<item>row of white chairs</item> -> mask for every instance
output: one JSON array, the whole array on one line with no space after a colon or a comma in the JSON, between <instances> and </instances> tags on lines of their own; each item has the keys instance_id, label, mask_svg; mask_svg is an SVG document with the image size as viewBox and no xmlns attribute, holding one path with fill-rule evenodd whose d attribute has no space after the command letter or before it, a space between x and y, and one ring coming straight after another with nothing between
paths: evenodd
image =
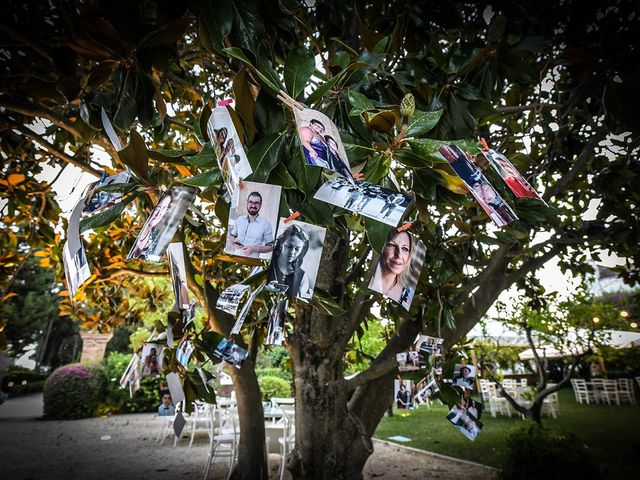
<instances>
[{"instance_id":1,"label":"row of white chairs","mask_svg":"<svg viewBox=\"0 0 640 480\"><path fill-rule=\"evenodd\" d=\"M497 384L486 379L479 379L480 390L485 406L488 404L490 413L494 418L498 414L511 417L514 412L514 410L506 398L502 396L498 393ZM557 418L560 413L558 392L554 392L543 399L542 410L541 414ZM502 384L506 390L525 387L527 386L526 379L522 379L520 382L516 383L507 382ZM524 406L530 405L531 401L520 399L515 400ZM548 384L549 388L556 384Z\"/></svg>"},{"instance_id":2,"label":"row of white chairs","mask_svg":"<svg viewBox=\"0 0 640 480\"><path fill-rule=\"evenodd\" d=\"M634 386L632 380L627 378L611 379L594 378L589 382L583 379L570 379L573 389L576 402L589 404L592 403L603 403L619 405L624 402L628 403L632 405L636 405Z\"/></svg>"}]
</instances>

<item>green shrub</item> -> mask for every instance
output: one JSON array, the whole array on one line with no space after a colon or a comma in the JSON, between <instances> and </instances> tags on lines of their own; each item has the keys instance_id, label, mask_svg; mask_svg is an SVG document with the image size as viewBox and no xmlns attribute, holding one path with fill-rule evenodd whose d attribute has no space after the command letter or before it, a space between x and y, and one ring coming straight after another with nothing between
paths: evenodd
<instances>
[{"instance_id":1,"label":"green shrub","mask_svg":"<svg viewBox=\"0 0 640 480\"><path fill-rule=\"evenodd\" d=\"M13 366L3 379L0 390L8 394L13 397L16 396L29 393L40 392L43 390L44 382L47 378L47 374L26 369L27 368Z\"/></svg>"},{"instance_id":2,"label":"green shrub","mask_svg":"<svg viewBox=\"0 0 640 480\"><path fill-rule=\"evenodd\" d=\"M274 397L290 397L292 393L291 383L288 381L276 376L265 376L257 378L258 380L263 400L269 400Z\"/></svg>"},{"instance_id":3,"label":"green shrub","mask_svg":"<svg viewBox=\"0 0 640 480\"><path fill-rule=\"evenodd\" d=\"M529 425L510 434L508 438L504 465L500 476L501 480L534 480L545 478L557 480L592 479L602 478L597 464L593 457L593 452L590 452L584 443L579 441L574 434L561 434L547 430L536 425Z\"/></svg>"},{"instance_id":4,"label":"green shrub","mask_svg":"<svg viewBox=\"0 0 640 480\"><path fill-rule=\"evenodd\" d=\"M281 368L256 368L255 371L258 378L262 377L273 376L281 378L291 383L292 379L292 375L289 370L285 370Z\"/></svg>"},{"instance_id":5,"label":"green shrub","mask_svg":"<svg viewBox=\"0 0 640 480\"><path fill-rule=\"evenodd\" d=\"M103 399L99 409L101 414L132 413L152 412L157 410L160 401L161 377L146 377L141 380L139 388L131 398L128 388L122 389L119 384L120 379L129 363L131 358L131 354L112 352L103 361L103 369L105 386Z\"/></svg>"},{"instance_id":6,"label":"green shrub","mask_svg":"<svg viewBox=\"0 0 640 480\"><path fill-rule=\"evenodd\" d=\"M44 388L44 414L46 418L59 420L68 419L77 419L91 417L95 415L101 398L104 380L100 367L85 365L77 363L63 366L55 370L46 380Z\"/></svg>"}]
</instances>

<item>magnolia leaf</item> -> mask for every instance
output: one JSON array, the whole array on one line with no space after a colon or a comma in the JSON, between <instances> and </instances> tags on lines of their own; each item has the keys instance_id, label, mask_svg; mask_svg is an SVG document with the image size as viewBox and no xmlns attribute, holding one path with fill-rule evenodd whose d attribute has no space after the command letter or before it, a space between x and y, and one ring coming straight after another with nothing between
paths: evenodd
<instances>
[{"instance_id":1,"label":"magnolia leaf","mask_svg":"<svg viewBox=\"0 0 640 480\"><path fill-rule=\"evenodd\" d=\"M364 216L364 226L368 241L375 252L381 253L391 227L390 226Z\"/></svg>"},{"instance_id":2,"label":"magnolia leaf","mask_svg":"<svg viewBox=\"0 0 640 480\"><path fill-rule=\"evenodd\" d=\"M118 155L122 163L129 167L140 179L150 182L148 175L148 165L149 155L144 141L140 134L135 129L131 129L130 134L130 141L122 150L118 151Z\"/></svg>"},{"instance_id":3,"label":"magnolia leaf","mask_svg":"<svg viewBox=\"0 0 640 480\"><path fill-rule=\"evenodd\" d=\"M396 113L392 110L379 110L371 111L363 112L362 114L368 126L374 130L383 133L389 133L393 128L397 119Z\"/></svg>"},{"instance_id":4,"label":"magnolia leaf","mask_svg":"<svg viewBox=\"0 0 640 480\"><path fill-rule=\"evenodd\" d=\"M347 312L342 308L341 308L332 296L327 292L317 287L314 290L314 294L310 302L314 307L328 315L336 317L344 314Z\"/></svg>"},{"instance_id":5,"label":"magnolia leaf","mask_svg":"<svg viewBox=\"0 0 640 480\"><path fill-rule=\"evenodd\" d=\"M262 138L250 149L247 156L254 172L250 177L252 181L262 182L266 181L272 169L277 165L279 161L283 159L285 142L286 139L284 133L270 135Z\"/></svg>"},{"instance_id":6,"label":"magnolia leaf","mask_svg":"<svg viewBox=\"0 0 640 480\"><path fill-rule=\"evenodd\" d=\"M440 169L434 169L433 171L438 173L444 180L443 186L454 193L464 195L470 193L463 181L455 174L450 174Z\"/></svg>"},{"instance_id":7,"label":"magnolia leaf","mask_svg":"<svg viewBox=\"0 0 640 480\"><path fill-rule=\"evenodd\" d=\"M196 155L187 158L186 161L189 164L201 168L211 168L217 165L217 159L215 153L214 148L211 143L207 142L204 145L201 151Z\"/></svg>"},{"instance_id":8,"label":"magnolia leaf","mask_svg":"<svg viewBox=\"0 0 640 480\"><path fill-rule=\"evenodd\" d=\"M80 225L80 232L105 226L110 224L117 218L119 218L129 203L131 203L139 194L139 192L135 192L123 199L118 203L90 217L81 220Z\"/></svg>"},{"instance_id":9,"label":"magnolia leaf","mask_svg":"<svg viewBox=\"0 0 640 480\"><path fill-rule=\"evenodd\" d=\"M296 98L302 91L315 70L315 61L313 53L306 49L299 47L290 52L287 56L284 68L284 79L287 90L292 97Z\"/></svg>"},{"instance_id":10,"label":"magnolia leaf","mask_svg":"<svg viewBox=\"0 0 640 480\"><path fill-rule=\"evenodd\" d=\"M406 135L412 137L423 135L435 127L440 119L442 113L442 109L429 112L424 112L416 110L409 120L408 129Z\"/></svg>"},{"instance_id":11,"label":"magnolia leaf","mask_svg":"<svg viewBox=\"0 0 640 480\"><path fill-rule=\"evenodd\" d=\"M219 184L222 178L221 174L219 169L215 168L194 176L181 180L181 183L191 186L198 187L207 187L211 186L215 184Z\"/></svg>"},{"instance_id":12,"label":"magnolia leaf","mask_svg":"<svg viewBox=\"0 0 640 480\"><path fill-rule=\"evenodd\" d=\"M195 154L195 152L188 150L165 150L161 149L159 150L148 150L149 158L156 161L166 163L183 163L184 161L183 156L191 156Z\"/></svg>"}]
</instances>

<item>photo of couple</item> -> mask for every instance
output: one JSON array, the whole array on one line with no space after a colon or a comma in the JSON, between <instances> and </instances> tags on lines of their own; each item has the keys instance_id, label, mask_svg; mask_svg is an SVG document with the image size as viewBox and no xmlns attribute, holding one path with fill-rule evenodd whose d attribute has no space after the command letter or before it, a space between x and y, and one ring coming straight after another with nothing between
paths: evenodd
<instances>
[{"instance_id":1,"label":"photo of couple","mask_svg":"<svg viewBox=\"0 0 640 480\"><path fill-rule=\"evenodd\" d=\"M426 247L417 237L405 231L399 232L395 228L390 230L376 266L375 272L369 284L370 289L382 294L398 303L408 311L412 303L422 267L426 254Z\"/></svg>"},{"instance_id":2,"label":"photo of couple","mask_svg":"<svg viewBox=\"0 0 640 480\"><path fill-rule=\"evenodd\" d=\"M392 226L397 226L405 211L412 201L412 197L366 182L351 182L341 177L337 177L325 182L317 191L314 198L343 208Z\"/></svg>"},{"instance_id":3,"label":"photo of couple","mask_svg":"<svg viewBox=\"0 0 640 480\"><path fill-rule=\"evenodd\" d=\"M312 109L299 110L293 110L306 165L319 166L334 171L353 182L348 160L340 135L334 123L325 115Z\"/></svg>"},{"instance_id":4,"label":"photo of couple","mask_svg":"<svg viewBox=\"0 0 640 480\"><path fill-rule=\"evenodd\" d=\"M242 183L244 188L236 190L232 198L226 242L224 251L228 254L252 258L270 259L274 248L274 234L277 222L281 191L281 186L246 181Z\"/></svg>"},{"instance_id":5,"label":"photo of couple","mask_svg":"<svg viewBox=\"0 0 640 480\"><path fill-rule=\"evenodd\" d=\"M207 123L207 133L215 151L221 173L228 190L229 198L233 198L234 193L238 187L241 180L249 176L253 171L244 150L230 114L226 107L215 107Z\"/></svg>"},{"instance_id":6,"label":"photo of couple","mask_svg":"<svg viewBox=\"0 0 640 480\"><path fill-rule=\"evenodd\" d=\"M439 146L438 150L456 173L463 181L471 193L481 206L485 212L497 226L501 227L509 224L519 219L517 215L500 195L467 155L456 145Z\"/></svg>"},{"instance_id":7,"label":"photo of couple","mask_svg":"<svg viewBox=\"0 0 640 480\"><path fill-rule=\"evenodd\" d=\"M294 220L285 224L285 218L281 218L278 230L279 234L275 242L271 263L268 270L267 283L266 289L270 291L285 294L293 298L308 300L312 298L324 242L326 230L322 227Z\"/></svg>"}]
</instances>

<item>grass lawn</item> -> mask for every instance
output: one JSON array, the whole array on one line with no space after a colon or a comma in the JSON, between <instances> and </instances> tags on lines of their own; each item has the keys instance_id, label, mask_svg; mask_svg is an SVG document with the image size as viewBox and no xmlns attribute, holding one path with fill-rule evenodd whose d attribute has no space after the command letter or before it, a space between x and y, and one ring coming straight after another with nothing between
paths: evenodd
<instances>
[{"instance_id":1,"label":"grass lawn","mask_svg":"<svg viewBox=\"0 0 640 480\"><path fill-rule=\"evenodd\" d=\"M487 411L482 416L484 428L474 442L469 441L446 419L447 407L434 403L429 411L425 405L413 411L394 410L394 416L383 418L375 434L375 438L386 439L392 436L399 435L411 438L411 442L398 443L404 445L501 468L508 433L527 424L518 417L491 416ZM543 427L566 433L572 432L591 449L596 459L605 465L609 478L633 478L637 473L637 462L640 455L640 406L581 405L576 403L571 388L566 388L559 392L560 406L560 416L556 419L543 417Z\"/></svg>"}]
</instances>

